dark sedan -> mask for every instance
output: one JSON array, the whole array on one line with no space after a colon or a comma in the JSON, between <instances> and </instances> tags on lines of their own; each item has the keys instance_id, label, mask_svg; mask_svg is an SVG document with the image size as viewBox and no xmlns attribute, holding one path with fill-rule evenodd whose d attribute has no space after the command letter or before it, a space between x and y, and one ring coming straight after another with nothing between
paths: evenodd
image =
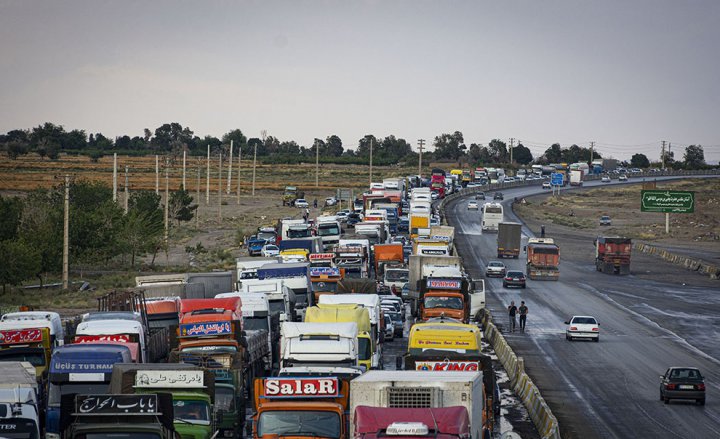
<instances>
[{"instance_id":1,"label":"dark sedan","mask_svg":"<svg viewBox=\"0 0 720 439\"><path fill-rule=\"evenodd\" d=\"M495 200L504 200L504 196L502 192L495 192L493 198Z\"/></svg>"},{"instance_id":2,"label":"dark sedan","mask_svg":"<svg viewBox=\"0 0 720 439\"><path fill-rule=\"evenodd\" d=\"M526 288L526 279L525 274L521 271L508 271L503 279L503 287L508 288L506 287L514 286L524 288Z\"/></svg>"},{"instance_id":3,"label":"dark sedan","mask_svg":"<svg viewBox=\"0 0 720 439\"><path fill-rule=\"evenodd\" d=\"M704 380L700 372L697 368L689 367L671 367L661 376L660 393L660 398L665 404L669 404L671 399L679 399L692 400L701 405L705 405L705 385Z\"/></svg>"}]
</instances>

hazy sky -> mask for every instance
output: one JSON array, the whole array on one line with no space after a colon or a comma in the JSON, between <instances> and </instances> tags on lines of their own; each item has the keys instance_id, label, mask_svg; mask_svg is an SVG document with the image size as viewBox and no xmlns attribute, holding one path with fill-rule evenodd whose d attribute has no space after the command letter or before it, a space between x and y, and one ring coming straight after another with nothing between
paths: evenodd
<instances>
[{"instance_id":1,"label":"hazy sky","mask_svg":"<svg viewBox=\"0 0 720 439\"><path fill-rule=\"evenodd\" d=\"M179 122L201 136L218 136L238 127L249 137L259 137L261 129L278 138L310 146L313 139L336 134L352 149L364 134L394 135L414 143L448 132L461 131L467 144L515 137L538 155L552 143L587 145L593 140L602 154L626 160L637 151L657 160L661 140L671 141L676 158L682 158L685 145L702 144L708 161L720 160L720 0L673 0L377 1L148 1L0 0L0 132L36 126L47 121L108 136L141 135L144 128L154 129L166 122Z\"/></svg>"}]
</instances>

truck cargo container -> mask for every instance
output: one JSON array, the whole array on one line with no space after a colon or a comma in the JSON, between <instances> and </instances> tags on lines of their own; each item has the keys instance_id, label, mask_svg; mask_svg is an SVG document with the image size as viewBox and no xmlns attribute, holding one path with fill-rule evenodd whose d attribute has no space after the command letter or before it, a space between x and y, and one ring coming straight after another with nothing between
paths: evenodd
<instances>
[{"instance_id":1,"label":"truck cargo container","mask_svg":"<svg viewBox=\"0 0 720 439\"><path fill-rule=\"evenodd\" d=\"M441 408L394 408L359 406L355 409L353 430L357 439L375 439L386 437L430 438L443 439L465 439L470 438L470 421L467 408L461 406Z\"/></svg>"},{"instance_id":2,"label":"truck cargo container","mask_svg":"<svg viewBox=\"0 0 720 439\"><path fill-rule=\"evenodd\" d=\"M459 257L455 256L409 255L409 285L408 300L411 305L411 311L413 316L417 316L420 295L419 282L425 277L431 275L434 270L444 267L454 267L461 270L461 262Z\"/></svg>"},{"instance_id":3,"label":"truck cargo container","mask_svg":"<svg viewBox=\"0 0 720 439\"><path fill-rule=\"evenodd\" d=\"M560 252L558 247L551 238L529 238L526 248L527 259L526 266L526 276L531 279L536 280L559 280L559 273Z\"/></svg>"},{"instance_id":4,"label":"truck cargo container","mask_svg":"<svg viewBox=\"0 0 720 439\"><path fill-rule=\"evenodd\" d=\"M367 309L355 304L319 304L316 306L308 308L306 313L305 322L310 323L338 323L353 322L357 324L358 330L358 365L364 367L366 371L372 369L373 345L371 338L371 326L369 314Z\"/></svg>"},{"instance_id":5,"label":"truck cargo container","mask_svg":"<svg viewBox=\"0 0 720 439\"><path fill-rule=\"evenodd\" d=\"M272 295L268 297L271 303L271 313L280 310L280 299L285 301L280 320L297 321L302 319L305 308L314 304L310 279L308 261L299 263L279 263L267 264L258 269L258 279L243 283L241 290L251 292L264 292ZM270 282L275 282L275 287L269 288Z\"/></svg>"},{"instance_id":6,"label":"truck cargo container","mask_svg":"<svg viewBox=\"0 0 720 439\"><path fill-rule=\"evenodd\" d=\"M598 237L595 241L596 252L595 259L597 271L614 274L626 275L630 273L630 265L632 246L632 239L624 237Z\"/></svg>"},{"instance_id":7,"label":"truck cargo container","mask_svg":"<svg viewBox=\"0 0 720 439\"><path fill-rule=\"evenodd\" d=\"M220 293L234 291L233 274L230 270L222 272L187 273L139 276L136 277L136 287L146 287L163 285L201 284L203 287L203 294L201 298L211 298ZM182 298L199 298L197 297L181 297ZM161 294L164 295L176 295L174 294Z\"/></svg>"},{"instance_id":8,"label":"truck cargo container","mask_svg":"<svg viewBox=\"0 0 720 439\"><path fill-rule=\"evenodd\" d=\"M497 251L498 258L508 257L517 258L519 257L521 245L521 232L522 224L511 222L502 222L498 224Z\"/></svg>"}]
</instances>

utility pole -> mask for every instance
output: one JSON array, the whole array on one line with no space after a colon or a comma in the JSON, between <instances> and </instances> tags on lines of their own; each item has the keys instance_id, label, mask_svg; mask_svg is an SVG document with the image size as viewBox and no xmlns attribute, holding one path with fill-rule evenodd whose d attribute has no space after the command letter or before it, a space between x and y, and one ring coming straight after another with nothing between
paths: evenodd
<instances>
[{"instance_id":1,"label":"utility pole","mask_svg":"<svg viewBox=\"0 0 720 439\"><path fill-rule=\"evenodd\" d=\"M113 202L117 202L117 153L114 153L113 164Z\"/></svg>"},{"instance_id":2,"label":"utility pole","mask_svg":"<svg viewBox=\"0 0 720 439\"><path fill-rule=\"evenodd\" d=\"M593 153L595 141L591 141L590 144L590 162L589 164L592 168L593 157Z\"/></svg>"},{"instance_id":3,"label":"utility pole","mask_svg":"<svg viewBox=\"0 0 720 439\"><path fill-rule=\"evenodd\" d=\"M257 144L255 141L254 150L253 164L252 183L252 195L254 198L255 194L256 171L257 153ZM267 131L265 130L261 130L261 135L263 143L263 145L265 144L266 134L267 136Z\"/></svg>"},{"instance_id":4,"label":"utility pole","mask_svg":"<svg viewBox=\"0 0 720 439\"><path fill-rule=\"evenodd\" d=\"M167 157L165 160L165 194L164 217L164 242L167 256L168 243L169 233L169 176L168 174L169 170L169 165Z\"/></svg>"},{"instance_id":5,"label":"utility pole","mask_svg":"<svg viewBox=\"0 0 720 439\"><path fill-rule=\"evenodd\" d=\"M241 161L242 147L242 143L239 147L238 155L238 159L237 180L237 204L240 205L241 182Z\"/></svg>"},{"instance_id":6,"label":"utility pole","mask_svg":"<svg viewBox=\"0 0 720 439\"><path fill-rule=\"evenodd\" d=\"M421 178L422 159L422 155L425 142L426 142L425 139L419 139L418 141L419 157L418 174Z\"/></svg>"},{"instance_id":7,"label":"utility pole","mask_svg":"<svg viewBox=\"0 0 720 439\"><path fill-rule=\"evenodd\" d=\"M186 159L187 151L183 149L183 155L182 176L182 188L183 190L187 190L186 177Z\"/></svg>"},{"instance_id":8,"label":"utility pole","mask_svg":"<svg viewBox=\"0 0 720 439\"><path fill-rule=\"evenodd\" d=\"M69 286L69 224L70 192L70 177L67 173L65 176L65 186L64 209L63 247L63 271L62 278L63 290L68 290Z\"/></svg>"},{"instance_id":9,"label":"utility pole","mask_svg":"<svg viewBox=\"0 0 720 439\"><path fill-rule=\"evenodd\" d=\"M155 183L155 191L156 195L159 195L159 156L155 154L155 178L156 176ZM198 197L198 201L199 203L199 199Z\"/></svg>"},{"instance_id":10,"label":"utility pole","mask_svg":"<svg viewBox=\"0 0 720 439\"><path fill-rule=\"evenodd\" d=\"M513 156L514 140L515 140L514 138L510 138L510 163L512 166L513 162Z\"/></svg>"},{"instance_id":11,"label":"utility pole","mask_svg":"<svg viewBox=\"0 0 720 439\"><path fill-rule=\"evenodd\" d=\"M199 203L200 196L201 174L201 169L199 161L198 163L197 170L197 175L196 194L197 204L198 208L197 208L195 213L196 223L196 227L198 230L200 225L199 221L200 201Z\"/></svg>"},{"instance_id":12,"label":"utility pole","mask_svg":"<svg viewBox=\"0 0 720 439\"><path fill-rule=\"evenodd\" d=\"M210 201L210 146L208 143L207 150L207 154L206 167L207 165L206 174L206 205L209 205Z\"/></svg>"},{"instance_id":13,"label":"utility pole","mask_svg":"<svg viewBox=\"0 0 720 439\"><path fill-rule=\"evenodd\" d=\"M316 139L315 139L314 144L316 151L316 188L319 188L319 146Z\"/></svg>"},{"instance_id":14,"label":"utility pole","mask_svg":"<svg viewBox=\"0 0 720 439\"><path fill-rule=\"evenodd\" d=\"M233 154L234 142L232 139L231 141L229 158L228 175L227 190L226 192L229 196L231 193L231 182L232 178L233 158Z\"/></svg>"},{"instance_id":15,"label":"utility pole","mask_svg":"<svg viewBox=\"0 0 720 439\"><path fill-rule=\"evenodd\" d=\"M220 224L222 220L222 211L221 213L222 205L222 157L223 153L222 148L219 155L219 174L218 191L218 224Z\"/></svg>"},{"instance_id":16,"label":"utility pole","mask_svg":"<svg viewBox=\"0 0 720 439\"><path fill-rule=\"evenodd\" d=\"M370 144L369 165L369 174L370 186L372 186L373 174L373 139L371 136L370 140Z\"/></svg>"},{"instance_id":17,"label":"utility pole","mask_svg":"<svg viewBox=\"0 0 720 439\"><path fill-rule=\"evenodd\" d=\"M665 142L663 139L662 144L661 156L662 166L663 171L665 167L665 147L666 141Z\"/></svg>"},{"instance_id":18,"label":"utility pole","mask_svg":"<svg viewBox=\"0 0 720 439\"><path fill-rule=\"evenodd\" d=\"M125 214L127 214L129 210L129 182L128 167L126 164L125 169L125 179L124 196L125 194L124 201L124 210Z\"/></svg>"}]
</instances>

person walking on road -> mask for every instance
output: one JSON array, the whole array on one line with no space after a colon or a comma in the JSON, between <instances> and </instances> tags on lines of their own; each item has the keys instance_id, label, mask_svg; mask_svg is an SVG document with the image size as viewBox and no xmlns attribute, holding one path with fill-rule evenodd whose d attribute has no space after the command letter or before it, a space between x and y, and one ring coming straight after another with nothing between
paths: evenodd
<instances>
[{"instance_id":1,"label":"person walking on road","mask_svg":"<svg viewBox=\"0 0 720 439\"><path fill-rule=\"evenodd\" d=\"M511 303L508 307L509 319L509 328L510 332L514 332L516 327L516 320L517 308L515 305L514 301L511 301Z\"/></svg>"},{"instance_id":2,"label":"person walking on road","mask_svg":"<svg viewBox=\"0 0 720 439\"><path fill-rule=\"evenodd\" d=\"M545 236L545 225L541 225L541 238L544 238Z\"/></svg>"},{"instance_id":3,"label":"person walking on road","mask_svg":"<svg viewBox=\"0 0 720 439\"><path fill-rule=\"evenodd\" d=\"M525 331L526 322L528 311L528 307L526 306L524 301L521 301L521 305L519 308L520 318L519 316L520 331L523 332Z\"/></svg>"}]
</instances>

